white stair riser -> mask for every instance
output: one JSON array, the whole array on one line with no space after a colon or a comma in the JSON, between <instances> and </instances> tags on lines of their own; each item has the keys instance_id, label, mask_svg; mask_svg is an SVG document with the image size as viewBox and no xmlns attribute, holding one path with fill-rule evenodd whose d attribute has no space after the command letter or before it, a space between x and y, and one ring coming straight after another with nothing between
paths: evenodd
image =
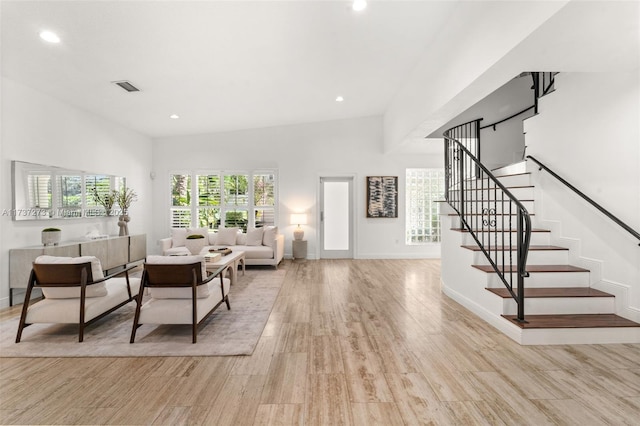
<instances>
[{"instance_id":1,"label":"white stair riser","mask_svg":"<svg viewBox=\"0 0 640 426\"><path fill-rule=\"evenodd\" d=\"M464 194L466 199L491 200L502 200L502 193L501 189L488 188L485 186L478 185L478 187L473 186L465 188ZM519 200L534 200L534 187L507 187L508 191ZM509 199L505 196L505 201Z\"/></svg>"},{"instance_id":2,"label":"white stair riser","mask_svg":"<svg viewBox=\"0 0 640 426\"><path fill-rule=\"evenodd\" d=\"M527 162L523 160L516 163L511 164L498 168L492 170L492 172L495 176L504 175L516 174L525 173L527 169L526 168Z\"/></svg>"},{"instance_id":3,"label":"white stair riser","mask_svg":"<svg viewBox=\"0 0 640 426\"><path fill-rule=\"evenodd\" d=\"M531 185L531 174L516 174L518 175L500 176L496 176L502 185L507 186L527 186Z\"/></svg>"},{"instance_id":4,"label":"white stair riser","mask_svg":"<svg viewBox=\"0 0 640 426\"><path fill-rule=\"evenodd\" d=\"M529 298L525 299L525 320L527 315L564 314L590 314L611 313L615 313L615 298L611 297L555 297L553 298ZM517 305L514 299L503 299L503 314L508 315L517 315Z\"/></svg>"},{"instance_id":5,"label":"white stair riser","mask_svg":"<svg viewBox=\"0 0 640 426\"><path fill-rule=\"evenodd\" d=\"M527 265L551 265L568 264L568 250L535 250L529 252L527 260ZM517 264L517 255L515 251L511 252L511 261L509 256L509 252L501 252L490 251L491 258L498 264ZM486 265L490 264L486 256L481 252L474 252L474 259L473 264L480 265ZM501 255L504 253L504 257Z\"/></svg>"},{"instance_id":6,"label":"white stair riser","mask_svg":"<svg viewBox=\"0 0 640 426\"><path fill-rule=\"evenodd\" d=\"M584 344L609 344L636 343L640 342L640 327L621 327L619 328L595 328L547 329L527 329L521 331L520 342L523 345Z\"/></svg>"},{"instance_id":7,"label":"white stair riser","mask_svg":"<svg viewBox=\"0 0 640 426\"><path fill-rule=\"evenodd\" d=\"M531 232L531 241L530 245L550 245L550 232ZM466 232L460 232L462 239L461 245L477 245L470 233ZM517 240L516 233L511 233L511 241L515 243ZM478 233L478 239L482 242L482 233ZM505 242L509 240L506 238ZM510 244L504 244L508 246Z\"/></svg>"},{"instance_id":8,"label":"white stair riser","mask_svg":"<svg viewBox=\"0 0 640 426\"><path fill-rule=\"evenodd\" d=\"M589 287L589 272L545 272L543 273L530 273L530 276L525 278L525 288L543 288L550 287L554 288L561 287ZM498 277L496 273L487 273L486 287L493 288L501 288L505 286ZM514 280L516 280L516 274L514 274Z\"/></svg>"},{"instance_id":9,"label":"white stair riser","mask_svg":"<svg viewBox=\"0 0 640 426\"><path fill-rule=\"evenodd\" d=\"M467 215L466 219L473 229L481 229L492 232L511 229L515 229L517 226L517 215L485 214L476 214L474 215ZM455 216L456 223L460 223L459 217ZM532 226L534 226L534 222L532 220Z\"/></svg>"},{"instance_id":10,"label":"white stair riser","mask_svg":"<svg viewBox=\"0 0 640 426\"><path fill-rule=\"evenodd\" d=\"M466 204L464 208L472 208L472 211L481 213L485 209L495 209L495 212L499 214L505 213L510 214L517 214L517 211L511 210L510 212L509 208L508 203L502 204L503 203L498 203L486 201L478 201L477 203L473 201L473 206ZM521 203L524 207L530 214L535 213L533 201L521 201ZM458 207L456 203L453 203L454 206Z\"/></svg>"}]
</instances>

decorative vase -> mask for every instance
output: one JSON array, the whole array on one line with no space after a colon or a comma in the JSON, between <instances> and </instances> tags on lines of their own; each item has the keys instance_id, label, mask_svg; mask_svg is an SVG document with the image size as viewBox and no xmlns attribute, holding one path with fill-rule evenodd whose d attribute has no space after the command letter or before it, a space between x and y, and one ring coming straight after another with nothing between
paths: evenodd
<instances>
[{"instance_id":1,"label":"decorative vase","mask_svg":"<svg viewBox=\"0 0 640 426\"><path fill-rule=\"evenodd\" d=\"M61 231L59 230L50 230L46 229L42 231L41 240L43 245L45 246L56 245L60 242L61 238Z\"/></svg>"},{"instance_id":2,"label":"decorative vase","mask_svg":"<svg viewBox=\"0 0 640 426\"><path fill-rule=\"evenodd\" d=\"M119 219L118 224L120 228L119 232L119 236L127 236L129 235L128 228L128 223L130 220L130 218L128 214L124 214L119 216Z\"/></svg>"},{"instance_id":3,"label":"decorative vase","mask_svg":"<svg viewBox=\"0 0 640 426\"><path fill-rule=\"evenodd\" d=\"M199 238L191 239L187 238L185 244L185 246L189 251L192 255L198 255L206 245L204 236L203 238Z\"/></svg>"}]
</instances>

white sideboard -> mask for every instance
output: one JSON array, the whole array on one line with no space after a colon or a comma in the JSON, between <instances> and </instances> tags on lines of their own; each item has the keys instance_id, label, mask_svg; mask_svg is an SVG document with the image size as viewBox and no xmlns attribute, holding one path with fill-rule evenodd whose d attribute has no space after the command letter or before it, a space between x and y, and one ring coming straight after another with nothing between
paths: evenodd
<instances>
[{"instance_id":1,"label":"white sideboard","mask_svg":"<svg viewBox=\"0 0 640 426\"><path fill-rule=\"evenodd\" d=\"M142 261L146 258L146 234L125 236L112 236L105 238L90 240L66 241L54 246L46 246L40 245L21 248L9 249L9 269L10 305L13 305L13 289L26 289L33 263L38 256L45 255L74 257L81 256L95 256L100 260L103 270L107 273L123 268L130 264Z\"/></svg>"}]
</instances>

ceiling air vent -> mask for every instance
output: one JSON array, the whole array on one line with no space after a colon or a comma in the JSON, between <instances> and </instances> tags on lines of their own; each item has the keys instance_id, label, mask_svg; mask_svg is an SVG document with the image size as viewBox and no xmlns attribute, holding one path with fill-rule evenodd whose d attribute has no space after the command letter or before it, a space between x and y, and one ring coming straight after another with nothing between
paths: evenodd
<instances>
[{"instance_id":1,"label":"ceiling air vent","mask_svg":"<svg viewBox=\"0 0 640 426\"><path fill-rule=\"evenodd\" d=\"M124 80L126 81L116 81L112 82L128 92L134 92L141 91L136 87L131 83L131 82Z\"/></svg>"}]
</instances>

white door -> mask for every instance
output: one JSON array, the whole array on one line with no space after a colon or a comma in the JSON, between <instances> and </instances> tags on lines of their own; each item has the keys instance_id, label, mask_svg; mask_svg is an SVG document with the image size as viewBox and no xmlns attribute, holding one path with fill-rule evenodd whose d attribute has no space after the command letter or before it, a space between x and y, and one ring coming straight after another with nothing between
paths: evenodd
<instances>
[{"instance_id":1,"label":"white door","mask_svg":"<svg viewBox=\"0 0 640 426\"><path fill-rule=\"evenodd\" d=\"M321 177L320 183L320 257L326 259L353 258L353 237L354 233L353 226L353 177Z\"/></svg>"}]
</instances>

